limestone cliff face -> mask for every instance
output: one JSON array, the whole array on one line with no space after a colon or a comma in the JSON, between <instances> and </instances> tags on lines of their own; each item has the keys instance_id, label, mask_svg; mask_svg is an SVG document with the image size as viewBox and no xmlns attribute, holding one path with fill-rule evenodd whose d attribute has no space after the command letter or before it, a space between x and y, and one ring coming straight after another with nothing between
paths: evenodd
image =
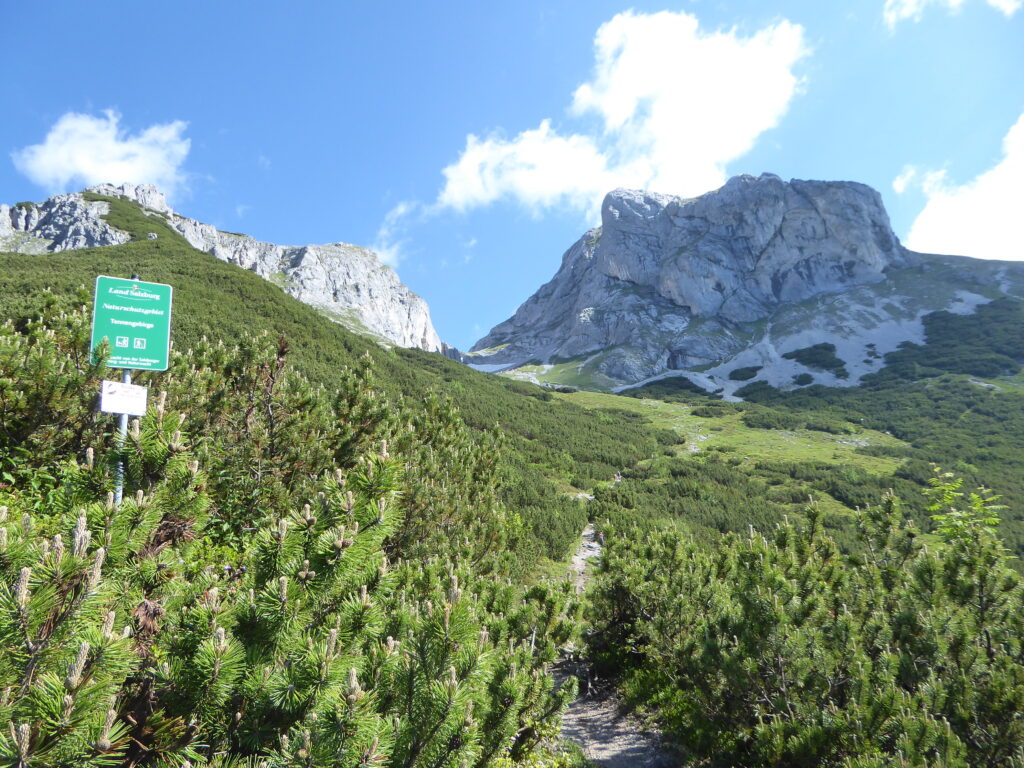
<instances>
[{"instance_id":1,"label":"limestone cliff face","mask_svg":"<svg viewBox=\"0 0 1024 768\"><path fill-rule=\"evenodd\" d=\"M718 317L726 321L746 322L764 318L779 303L796 302L824 292L838 292L852 285L880 280L885 269L904 261L904 253L892 232L878 193L862 184L794 181L787 184L773 175L735 177L720 189L691 201L619 190L606 197L603 214L603 234L595 248L595 268L606 277L651 287L659 296L699 317Z\"/></svg>"},{"instance_id":2,"label":"limestone cliff face","mask_svg":"<svg viewBox=\"0 0 1024 768\"><path fill-rule=\"evenodd\" d=\"M587 233L564 254L559 272L522 305L516 313L475 344L466 361L489 369L526 367L546 371L572 363L583 384L614 388L673 372L700 371L728 364L762 366L761 380L773 380L773 365L790 379L792 363L779 357L789 344L797 346L849 336L851 327L880 338L857 337L858 360L865 357L864 344L887 351L900 340L914 340L913 324L923 312L947 308L948 291L938 291L934 300L921 296L902 303L880 301L895 274L921 265L923 256L904 250L893 233L878 192L853 182L785 181L772 174L735 177L719 189L694 199L619 189L607 194L602 209L602 226ZM830 306L806 327L778 322L799 307ZM877 330L894 324L901 329L891 334Z\"/></svg>"},{"instance_id":3,"label":"limestone cliff face","mask_svg":"<svg viewBox=\"0 0 1024 768\"><path fill-rule=\"evenodd\" d=\"M282 246L256 240L247 236L221 232L209 225L174 214L168 220L195 248L205 251L226 262L238 265L280 285L290 295L321 310L337 321L385 338L400 346L444 353L449 348L441 341L432 325L427 303L403 285L393 269L381 263L372 250L344 243L297 246Z\"/></svg>"},{"instance_id":4,"label":"limestone cliff face","mask_svg":"<svg viewBox=\"0 0 1024 768\"><path fill-rule=\"evenodd\" d=\"M402 284L394 270L381 263L373 251L344 243L282 247L246 236L218 231L215 227L175 213L159 190L151 185L101 185L88 188L92 192L107 196L122 197L138 203L144 210L162 217L194 247L227 262L249 270L279 285L284 291L352 329L372 334L397 345L435 352L449 352L433 328L427 303ZM58 195L39 205L0 206L0 249L32 253L126 243L128 235L112 228L101 218L109 209L105 202L86 202L80 194Z\"/></svg>"},{"instance_id":5,"label":"limestone cliff face","mask_svg":"<svg viewBox=\"0 0 1024 768\"><path fill-rule=\"evenodd\" d=\"M79 194L65 194L55 196L40 204L22 203L12 206L0 204L0 250L28 253L41 253L120 244L129 241L128 235L109 226L102 218L108 211L108 205L103 202L87 202Z\"/></svg>"}]
</instances>

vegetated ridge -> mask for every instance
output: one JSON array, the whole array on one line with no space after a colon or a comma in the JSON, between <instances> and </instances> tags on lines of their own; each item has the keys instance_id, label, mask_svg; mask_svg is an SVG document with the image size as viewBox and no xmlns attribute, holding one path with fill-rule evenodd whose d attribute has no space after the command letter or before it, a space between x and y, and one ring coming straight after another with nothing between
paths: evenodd
<instances>
[{"instance_id":1,"label":"vegetated ridge","mask_svg":"<svg viewBox=\"0 0 1024 768\"><path fill-rule=\"evenodd\" d=\"M386 343L438 352L452 351L436 335L426 302L402 284L393 269L381 263L376 254L368 249L344 243L298 246L281 246L255 240L247 235L225 232L174 212L159 189L150 185L102 184L76 194L58 195L42 203L21 203L14 206L0 205L0 249L26 253L42 253L125 243L130 239L151 239L178 235L195 248L256 273L350 329L375 336ZM133 204L149 218L148 226L135 218L141 229L130 233L123 228L132 212L124 210L126 204Z\"/></svg>"}]
</instances>

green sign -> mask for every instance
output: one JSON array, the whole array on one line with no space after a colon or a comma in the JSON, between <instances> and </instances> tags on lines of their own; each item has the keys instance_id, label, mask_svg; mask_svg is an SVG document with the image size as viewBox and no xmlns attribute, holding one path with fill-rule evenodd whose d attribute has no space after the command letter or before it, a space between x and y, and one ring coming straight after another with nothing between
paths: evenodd
<instances>
[{"instance_id":1,"label":"green sign","mask_svg":"<svg viewBox=\"0 0 1024 768\"><path fill-rule=\"evenodd\" d=\"M161 371L166 370L169 364L170 326L173 288L169 285L99 275L96 282L93 322L90 348L94 351L105 340L109 343L111 353L108 362L109 367Z\"/></svg>"}]
</instances>

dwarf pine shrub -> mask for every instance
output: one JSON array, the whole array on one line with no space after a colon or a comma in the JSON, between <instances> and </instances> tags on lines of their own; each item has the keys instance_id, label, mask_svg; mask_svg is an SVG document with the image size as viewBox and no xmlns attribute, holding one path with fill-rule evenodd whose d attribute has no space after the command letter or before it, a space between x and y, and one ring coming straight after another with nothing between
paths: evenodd
<instances>
[{"instance_id":1,"label":"dwarf pine shrub","mask_svg":"<svg viewBox=\"0 0 1024 768\"><path fill-rule=\"evenodd\" d=\"M893 496L859 514L860 553L844 556L823 529L821 513L811 507L804 523L786 522L770 533L732 534L710 545L677 535L610 537L593 601L592 652L606 665L624 672L625 687L634 700L652 706L689 760L703 765L930 766L1024 766L1024 593L994 531L993 496L985 492L963 497L956 482L940 475L933 492L944 542L928 548Z\"/></svg>"},{"instance_id":2,"label":"dwarf pine shrub","mask_svg":"<svg viewBox=\"0 0 1024 768\"><path fill-rule=\"evenodd\" d=\"M236 349L210 343L177 358L169 373L139 378L162 387L120 445L82 390L102 378L103 366L68 354L79 347L82 317L64 316L0 332L0 433L5 473L0 491L0 715L0 764L15 766L403 766L507 765L532 760L557 731L558 713L574 689L554 690L546 668L576 629L570 587L521 589L499 575L502 563L488 554L508 536L498 530L481 546L467 538L487 529L482 510L498 512L489 525L504 525L493 494L464 495L494 485L487 464L449 419L429 441L371 392L360 392L358 371L331 395L287 374L285 347L244 339ZM116 460L125 465L125 501L115 506L111 491ZM437 483L426 490L417 457L433 454L427 468ZM409 530L424 532L412 543Z\"/></svg>"}]
</instances>

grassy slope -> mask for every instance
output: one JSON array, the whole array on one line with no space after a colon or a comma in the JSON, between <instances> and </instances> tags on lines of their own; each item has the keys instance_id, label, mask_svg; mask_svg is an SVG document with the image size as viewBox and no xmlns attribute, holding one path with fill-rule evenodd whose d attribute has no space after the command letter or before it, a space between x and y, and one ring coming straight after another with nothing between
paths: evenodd
<instances>
[{"instance_id":1,"label":"grassy slope","mask_svg":"<svg viewBox=\"0 0 1024 768\"><path fill-rule=\"evenodd\" d=\"M892 436L873 430L858 430L854 435L836 435L807 429L785 430L751 428L744 425L740 413L730 413L718 418L694 415L693 406L650 399L640 399L593 392L577 392L557 397L588 408L616 408L642 413L655 426L676 431L691 446L700 450L718 450L736 454L749 464L766 459L797 462L828 460L857 467L875 475L892 474L901 463L893 457L868 455L856 449L871 446L897 448L906 444Z\"/></svg>"},{"instance_id":2,"label":"grassy slope","mask_svg":"<svg viewBox=\"0 0 1024 768\"><path fill-rule=\"evenodd\" d=\"M534 386L479 373L440 356L414 350L385 349L371 339L353 334L258 276L193 249L158 217L144 216L135 205L110 198L111 211L108 219L133 235L133 241L124 245L42 255L0 254L0 318L21 320L36 314L47 299L47 288L60 304L91 303L94 279L99 274L126 276L137 272L143 279L175 285L172 340L179 349L187 348L204 336L228 342L247 333L262 332L287 339L294 365L313 381L329 386L337 370L369 354L379 386L392 396L414 405L433 392L452 398L470 425L483 430L498 425L510 439L510 463L519 482L510 486L507 500L538 528L557 518L573 520L583 515L578 503L564 493L573 487L586 488L649 455L658 448L657 436L639 416L627 413L604 414L598 419L574 404L553 401L551 394ZM549 554L562 555L573 542L564 534L549 547ZM139 372L135 380L145 384L147 374ZM158 240L146 239L147 232L157 232Z\"/></svg>"},{"instance_id":3,"label":"grassy slope","mask_svg":"<svg viewBox=\"0 0 1024 768\"><path fill-rule=\"evenodd\" d=\"M655 427L674 430L686 443L675 454L698 462L708 455L725 458L731 468L753 479L771 479L776 484L774 473L764 471L764 464L783 464L812 466L829 465L837 474L848 471L861 472L882 482L892 477L901 467L903 460L892 455L901 453L907 444L888 434L851 425L852 434L834 434L808 429L764 429L746 426L740 412L726 412L714 417L702 413L699 405L636 398L593 392L576 392L558 397L588 408L598 409L617 408L643 414ZM792 479L786 481L790 498L799 499L789 510L797 514L807 497L813 497L825 512L848 517L851 511L849 504L833 496L824 488L808 487ZM880 449L890 455L879 455L864 451L870 448Z\"/></svg>"}]
</instances>

